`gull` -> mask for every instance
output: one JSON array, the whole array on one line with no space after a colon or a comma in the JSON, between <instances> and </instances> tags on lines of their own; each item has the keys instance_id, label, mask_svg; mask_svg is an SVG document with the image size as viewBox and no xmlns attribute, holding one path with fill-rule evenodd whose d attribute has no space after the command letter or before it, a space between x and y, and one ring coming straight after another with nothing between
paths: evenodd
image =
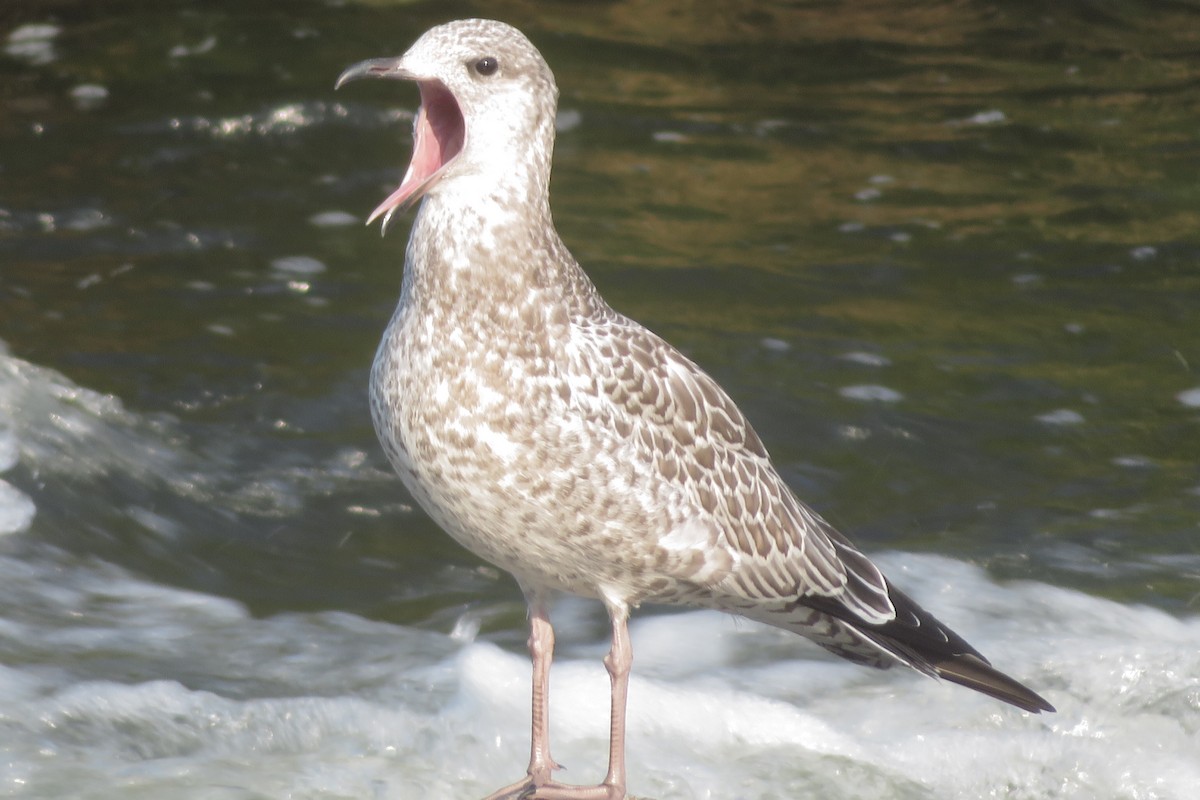
<instances>
[{"instance_id":1,"label":"gull","mask_svg":"<svg viewBox=\"0 0 1200 800\"><path fill-rule=\"evenodd\" d=\"M399 301L377 351L370 375L370 413L383 450L409 492L434 521L464 547L515 576L529 607L532 672L531 754L525 777L489 796L488 800L620 800L626 796L625 712L632 653L626 620L642 602L717 609L798 633L849 661L883 669L898 664L974 689L1030 712L1054 711L1045 699L996 669L968 643L894 586L861 551L790 491L746 417L714 379L663 339L608 305L562 241L552 221L549 193L558 91L552 72L535 46L519 30L499 21L471 19L433 27L400 56L367 60L345 69L336 86L365 77L414 81L420 93L411 162L399 187L372 212L367 224L382 216L384 231L396 212L420 201L407 246ZM611 647L604 660L611 682L609 761L606 777L595 787L557 782L550 750L548 687L555 638L547 602L558 591L602 601L611 620Z\"/></svg>"}]
</instances>

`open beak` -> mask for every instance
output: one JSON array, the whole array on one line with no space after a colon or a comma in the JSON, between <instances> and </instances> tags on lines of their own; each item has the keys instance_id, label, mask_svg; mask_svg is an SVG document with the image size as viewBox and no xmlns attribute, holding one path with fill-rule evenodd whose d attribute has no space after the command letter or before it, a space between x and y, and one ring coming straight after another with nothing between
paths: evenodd
<instances>
[{"instance_id":1,"label":"open beak","mask_svg":"<svg viewBox=\"0 0 1200 800\"><path fill-rule=\"evenodd\" d=\"M404 56L393 58L370 59L353 65L342 72L335 85L335 89L350 81L362 78L395 78L415 81L419 89L422 101L414 120L413 131L414 144L411 162L400 186L370 213L367 224L384 214L382 229L384 234L395 210L409 207L433 187L448 166L462 151L466 136L465 119L452 93L437 78L422 78L403 67Z\"/></svg>"},{"instance_id":2,"label":"open beak","mask_svg":"<svg viewBox=\"0 0 1200 800\"><path fill-rule=\"evenodd\" d=\"M403 56L400 57L369 59L353 65L344 70L338 78L335 84L335 90L340 88L345 84L354 80L370 77L385 77L412 80L416 78L402 67Z\"/></svg>"}]
</instances>

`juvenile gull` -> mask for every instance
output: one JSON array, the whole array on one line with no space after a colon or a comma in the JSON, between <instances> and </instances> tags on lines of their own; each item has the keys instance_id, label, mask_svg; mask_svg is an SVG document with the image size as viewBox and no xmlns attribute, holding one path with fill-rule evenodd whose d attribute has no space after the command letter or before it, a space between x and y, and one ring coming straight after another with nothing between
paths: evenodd
<instances>
[{"instance_id":1,"label":"juvenile gull","mask_svg":"<svg viewBox=\"0 0 1200 800\"><path fill-rule=\"evenodd\" d=\"M372 212L386 227L395 211L422 198L408 241L400 300L375 357L369 385L373 422L388 458L415 499L456 541L515 576L529 604L533 674L531 755L526 777L488 799L617 800L626 796L624 741L626 694L632 655L626 624L630 609L647 602L714 608L794 631L848 660L882 669L898 663L969 687L1031 712L1054 710L1042 697L1000 672L966 642L895 587L866 556L789 490L748 421L716 382L664 340L608 306L562 242L553 224L548 199L557 97L554 76L538 51L519 31L498 21L462 20L430 29L401 57L369 60L346 69L337 84L368 76L412 80L420 90L412 160L399 188ZM548 733L548 680L554 641L546 600L556 590L601 600L612 619L612 644L605 661L612 685L609 766L603 783L588 788L555 782Z\"/></svg>"}]
</instances>

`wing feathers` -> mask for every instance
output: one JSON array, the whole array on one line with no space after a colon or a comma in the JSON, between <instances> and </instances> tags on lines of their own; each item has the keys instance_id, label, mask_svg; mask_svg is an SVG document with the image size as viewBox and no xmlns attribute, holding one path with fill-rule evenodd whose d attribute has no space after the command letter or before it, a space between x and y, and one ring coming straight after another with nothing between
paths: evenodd
<instances>
[{"instance_id":1,"label":"wing feathers","mask_svg":"<svg viewBox=\"0 0 1200 800\"><path fill-rule=\"evenodd\" d=\"M675 579L692 588L680 588L680 598L738 613L801 633L835 653L856 662L883 668L897 662L979 691L1032 712L1054 710L1042 697L995 669L969 644L889 583L876 566L825 520L795 497L770 462L764 446L738 408L710 376L660 338L613 312L604 322L621 333L611 337L594 328L576 344L590 352L576 387L598 404L587 409L610 421L621 420L620 434L652 444L638 452L653 459L651 474L666 484L657 488L681 500L678 515L659 543L659 563L673 568ZM611 369L594 371L598 363Z\"/></svg>"}]
</instances>

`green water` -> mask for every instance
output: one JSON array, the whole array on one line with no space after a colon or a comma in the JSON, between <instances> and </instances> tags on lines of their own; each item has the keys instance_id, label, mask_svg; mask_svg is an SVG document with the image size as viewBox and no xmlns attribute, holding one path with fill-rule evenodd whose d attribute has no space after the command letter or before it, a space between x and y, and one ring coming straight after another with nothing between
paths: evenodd
<instances>
[{"instance_id":1,"label":"green water","mask_svg":"<svg viewBox=\"0 0 1200 800\"><path fill-rule=\"evenodd\" d=\"M19 49L0 56L0 336L13 354L119 400L138 421L128 424L179 458L177 471L141 479L114 470L48 481L26 462L4 476L39 504L25 548L47 544L248 602L258 611L341 607L385 618L441 625L465 602L494 608L492 627L522 636L517 590L450 542L409 503L374 442L364 399L368 365L399 288L406 220L381 241L376 227L313 225L313 215L337 210L363 217L397 182L407 161L415 89L399 84L356 85L335 95L332 81L350 62L400 52L430 24L459 16L495 15L521 27L542 50L560 82L563 130L556 153L553 202L560 231L613 305L665 335L717 376L748 413L793 487L869 550L933 551L983 564L1003 578L1032 578L1179 612L1196 606L1200 585L1200 409L1179 397L1200 384L1200 241L1196 227L1200 196L1200 11L1188 4L840 4L732 3L702 15L692 4L8 2L0 10L0 39L33 22L59 26L42 64ZM146 522L148 509L179 534L168 544ZM860 386L890 389L894 401L855 399ZM94 107L81 107L80 85L108 91Z\"/></svg>"}]
</instances>

